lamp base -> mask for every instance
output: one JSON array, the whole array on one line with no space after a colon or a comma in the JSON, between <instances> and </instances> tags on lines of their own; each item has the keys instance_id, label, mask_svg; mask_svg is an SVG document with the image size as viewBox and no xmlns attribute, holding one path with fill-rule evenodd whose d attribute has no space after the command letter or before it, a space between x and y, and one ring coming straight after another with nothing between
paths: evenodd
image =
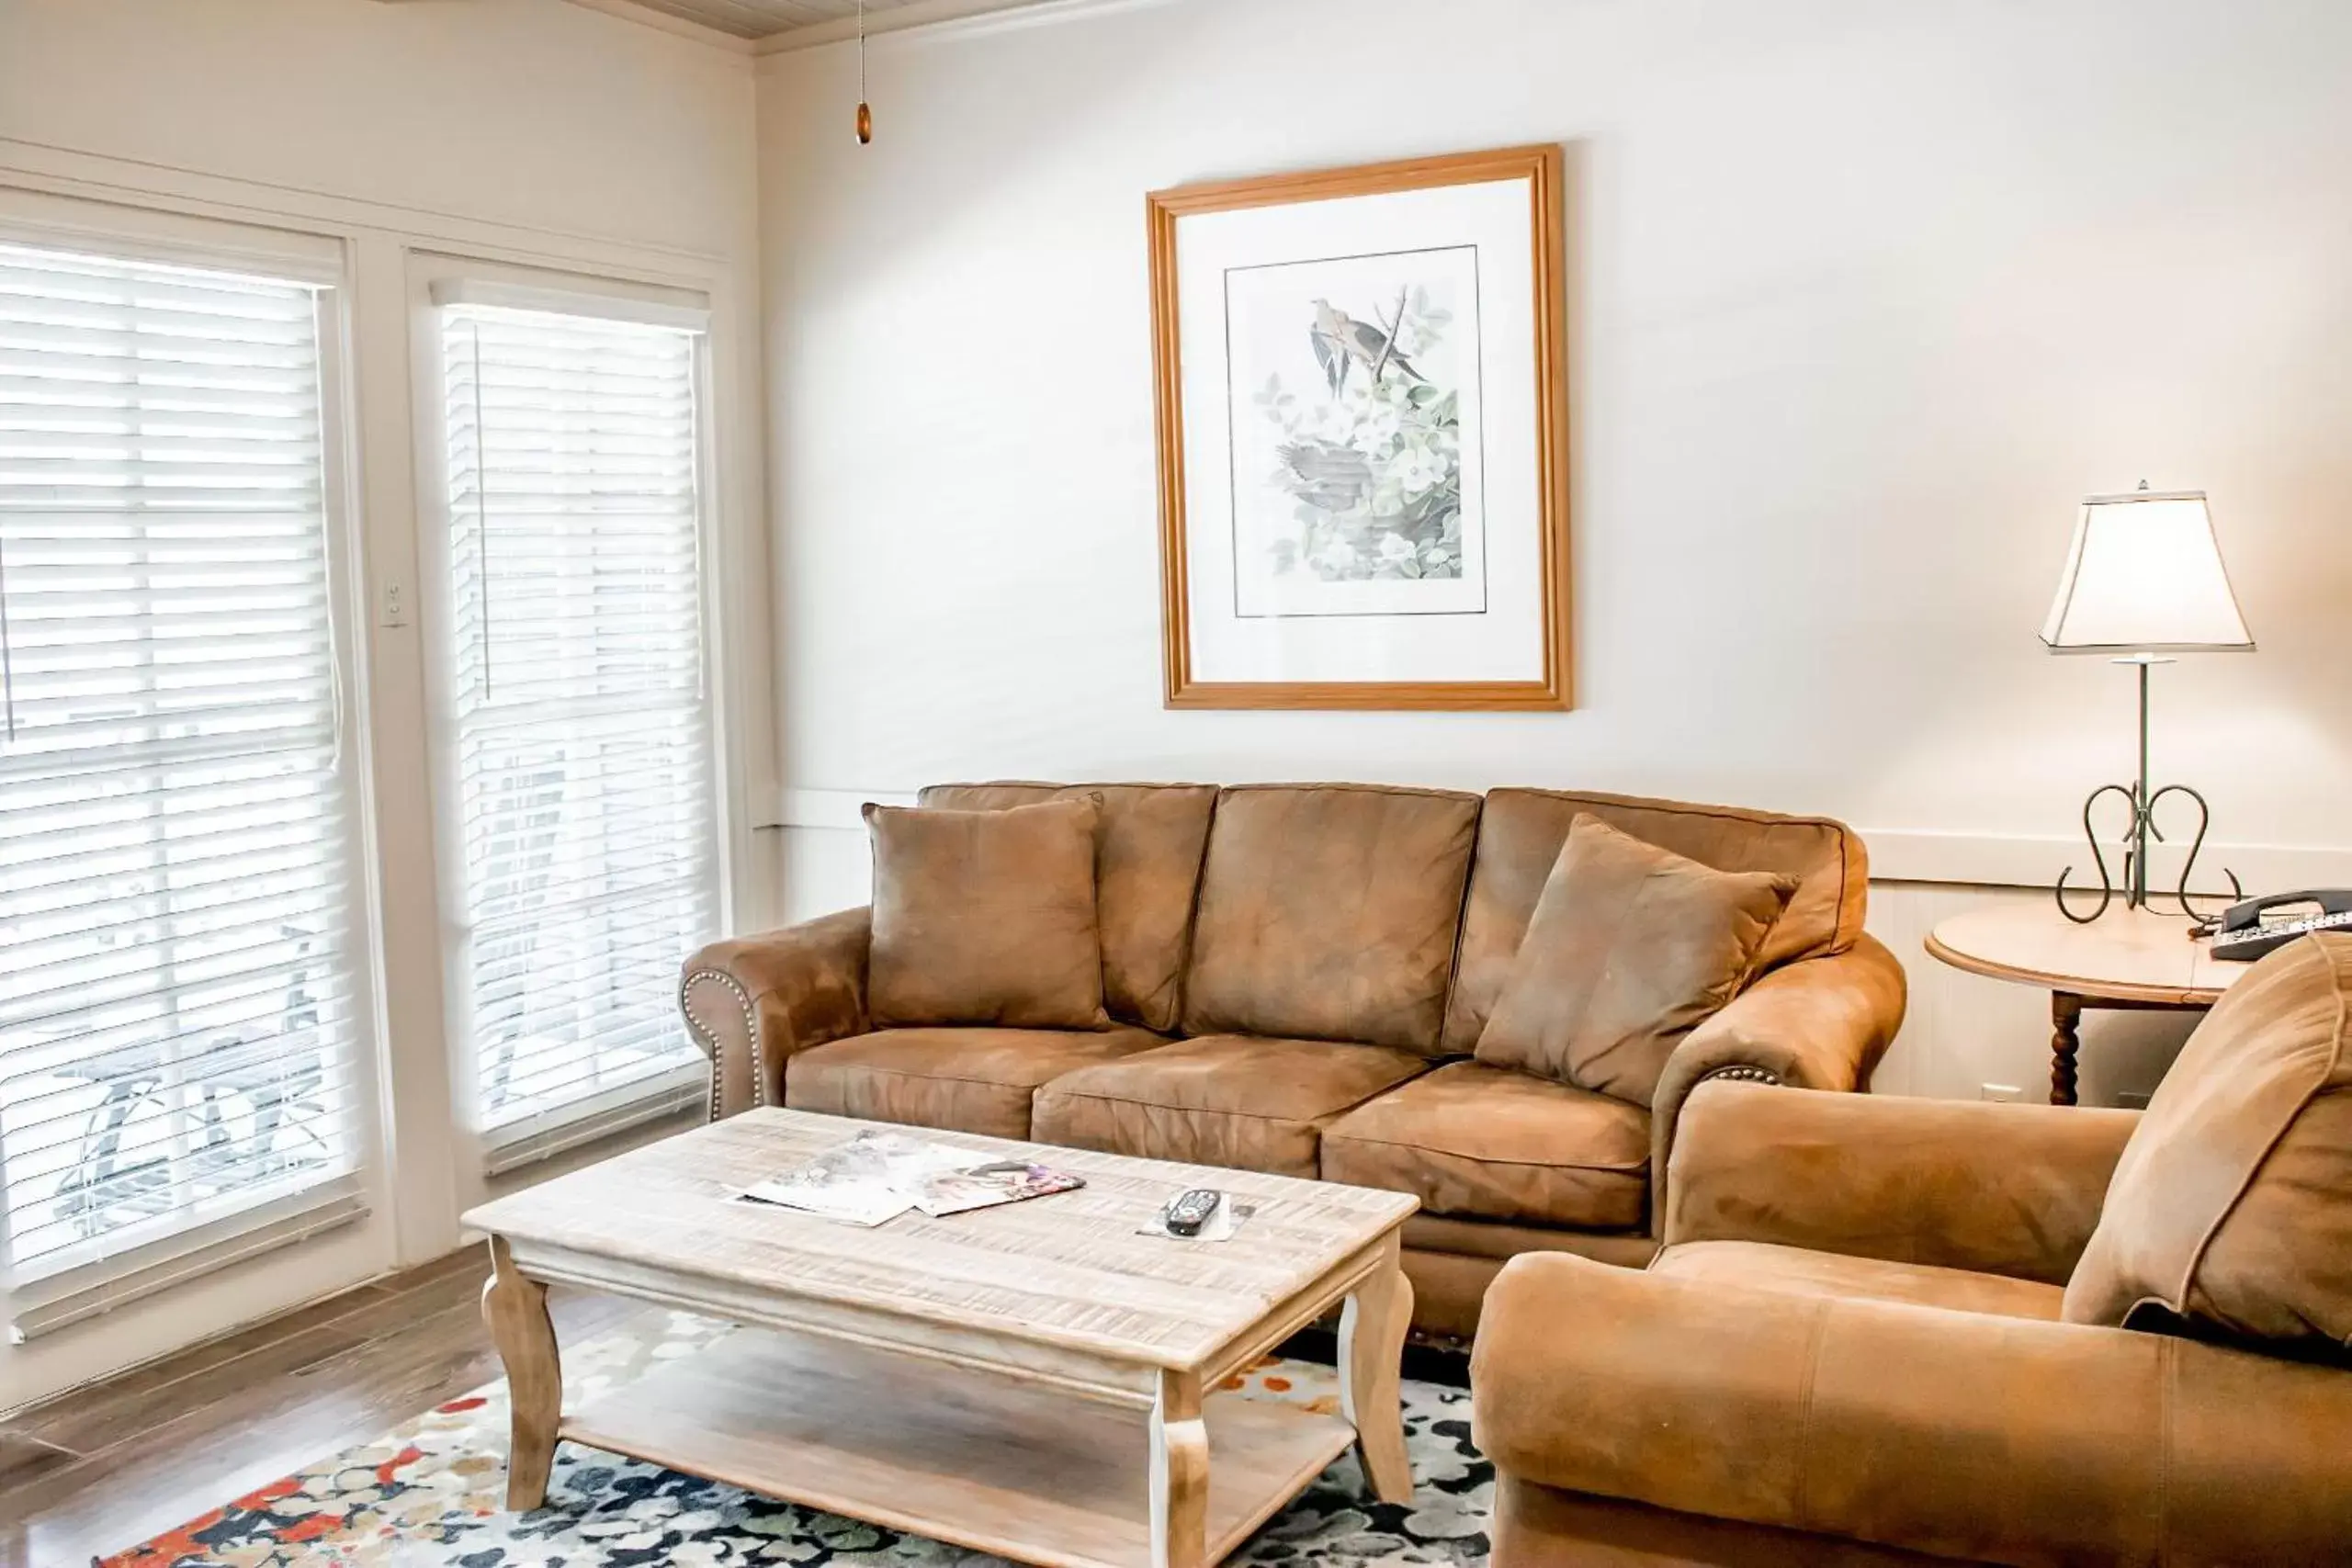
<instances>
[{"instance_id":1,"label":"lamp base","mask_svg":"<svg viewBox=\"0 0 2352 1568\"><path fill-rule=\"evenodd\" d=\"M2200 793L2182 784L2151 788L2149 761L2149 672L2154 665L2175 662L2169 656L2142 652L2112 660L2137 670L2139 773L2132 784L2109 784L2095 789L2084 801L2080 820L2100 877L2098 902L2087 914L2077 914L2067 902L2067 884L2075 867L2063 870L2053 893L2059 908L2067 919L2086 925L2105 912L2118 892L2104 857L2094 818L2100 801L2111 795L2120 798L2128 814L2117 840L2123 851L2123 896L2128 908L2150 908L2148 853L2150 840L2167 841L2154 819L2160 801L2177 795L2192 802L2199 815L2177 886L2171 893L2182 915L2193 919L2199 918L2190 903L2189 880L2210 825L2210 807ZM2237 877L2225 868L2235 900L2245 897Z\"/></svg>"}]
</instances>

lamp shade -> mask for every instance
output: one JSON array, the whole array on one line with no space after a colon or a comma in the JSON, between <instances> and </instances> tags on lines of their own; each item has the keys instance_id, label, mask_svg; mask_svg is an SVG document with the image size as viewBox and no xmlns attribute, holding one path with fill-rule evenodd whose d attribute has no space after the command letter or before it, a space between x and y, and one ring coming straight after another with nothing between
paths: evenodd
<instances>
[{"instance_id":1,"label":"lamp shade","mask_svg":"<svg viewBox=\"0 0 2352 1568\"><path fill-rule=\"evenodd\" d=\"M2086 499L2056 597L2041 636L2054 652L2251 651L2255 645L2235 600L2216 539L2205 494L2200 491L2154 492L2145 491Z\"/></svg>"}]
</instances>

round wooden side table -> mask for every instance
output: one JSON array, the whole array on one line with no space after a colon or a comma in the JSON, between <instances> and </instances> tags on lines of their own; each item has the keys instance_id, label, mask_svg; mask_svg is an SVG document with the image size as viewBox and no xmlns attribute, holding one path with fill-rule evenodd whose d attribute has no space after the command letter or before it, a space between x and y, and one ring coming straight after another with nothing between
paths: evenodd
<instances>
[{"instance_id":1,"label":"round wooden side table","mask_svg":"<svg viewBox=\"0 0 2352 1568\"><path fill-rule=\"evenodd\" d=\"M2213 959L2207 942L2192 939L2189 920L2143 910L2114 909L2087 925L2071 922L2047 900L1988 908L1948 919L1936 926L1924 945L1933 956L1963 971L2050 990L2053 1027L2051 1103L2075 1105L2080 1019L2085 1009L2128 1010L2207 1010L2249 965Z\"/></svg>"}]
</instances>

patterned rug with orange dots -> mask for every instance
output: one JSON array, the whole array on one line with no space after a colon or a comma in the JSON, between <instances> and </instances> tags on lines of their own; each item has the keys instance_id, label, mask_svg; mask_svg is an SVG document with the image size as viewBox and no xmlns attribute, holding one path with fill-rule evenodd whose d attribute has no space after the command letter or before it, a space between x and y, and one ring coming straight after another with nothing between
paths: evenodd
<instances>
[{"instance_id":1,"label":"patterned rug with orange dots","mask_svg":"<svg viewBox=\"0 0 2352 1568\"><path fill-rule=\"evenodd\" d=\"M448 1403L375 1441L276 1482L152 1540L104 1560L97 1568L318 1568L334 1563L427 1568L654 1568L658 1565L788 1564L797 1568L978 1568L997 1561L956 1547L768 1499L727 1485L561 1443L546 1506L520 1515L503 1511L506 1397L501 1382ZM1227 1562L1342 1568L1362 1564L1483 1564L1493 1475L1469 1441L1469 1396L1460 1388L1408 1379L1402 1386L1407 1435L1418 1491L1408 1506L1370 1501L1352 1456L1344 1456ZM693 1354L729 1331L726 1325L676 1314L564 1350L567 1407L631 1381L659 1361ZM1310 1360L1270 1359L1227 1383L1249 1396L1337 1410L1337 1373Z\"/></svg>"}]
</instances>

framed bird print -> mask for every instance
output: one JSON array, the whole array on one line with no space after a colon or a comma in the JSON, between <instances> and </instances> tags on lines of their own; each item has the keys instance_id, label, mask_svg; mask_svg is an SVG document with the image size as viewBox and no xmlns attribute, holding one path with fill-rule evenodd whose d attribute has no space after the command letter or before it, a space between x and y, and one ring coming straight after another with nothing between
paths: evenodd
<instances>
[{"instance_id":1,"label":"framed bird print","mask_svg":"<svg viewBox=\"0 0 2352 1568\"><path fill-rule=\"evenodd\" d=\"M1561 709L1570 705L1561 150L1545 145L1181 187L1148 197L1160 486L1166 704L1187 708Z\"/></svg>"}]
</instances>

